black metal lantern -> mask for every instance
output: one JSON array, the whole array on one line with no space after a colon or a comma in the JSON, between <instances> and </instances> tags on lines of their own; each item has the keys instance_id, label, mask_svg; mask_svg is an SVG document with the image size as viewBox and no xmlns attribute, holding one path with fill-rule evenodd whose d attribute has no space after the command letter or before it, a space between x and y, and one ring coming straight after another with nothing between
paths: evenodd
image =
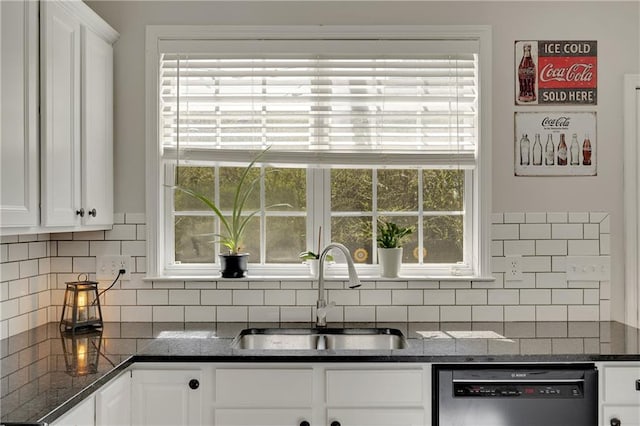
<instances>
[{"instance_id":1,"label":"black metal lantern","mask_svg":"<svg viewBox=\"0 0 640 426\"><path fill-rule=\"evenodd\" d=\"M74 332L81 331L86 331L101 328L103 324L98 289L98 282L88 281L85 273L78 276L78 282L67 282L66 287L60 324L62 330ZM85 279L81 280L83 275Z\"/></svg>"},{"instance_id":2,"label":"black metal lantern","mask_svg":"<svg viewBox=\"0 0 640 426\"><path fill-rule=\"evenodd\" d=\"M82 333L68 332L62 332L61 335L66 371L70 375L74 377L83 376L96 373L98 370L98 363L102 340L102 330L91 330Z\"/></svg>"}]
</instances>

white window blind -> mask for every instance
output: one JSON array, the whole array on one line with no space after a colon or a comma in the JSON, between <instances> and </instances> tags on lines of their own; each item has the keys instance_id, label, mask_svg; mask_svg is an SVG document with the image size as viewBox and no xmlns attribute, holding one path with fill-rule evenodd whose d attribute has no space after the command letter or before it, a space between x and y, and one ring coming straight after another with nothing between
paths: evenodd
<instances>
[{"instance_id":1,"label":"white window blind","mask_svg":"<svg viewBox=\"0 0 640 426\"><path fill-rule=\"evenodd\" d=\"M206 151L211 151L212 158L231 160L242 150L256 150L271 146L271 153L276 152L280 161L357 165L359 161L371 165L377 162L406 164L408 155L420 164L474 166L476 157L478 134L478 43L467 40L226 40L190 42L170 41L161 43L160 86L161 141L165 158L171 158L179 144L182 158L188 159L188 151L198 151L198 159L206 158Z\"/></svg>"}]
</instances>

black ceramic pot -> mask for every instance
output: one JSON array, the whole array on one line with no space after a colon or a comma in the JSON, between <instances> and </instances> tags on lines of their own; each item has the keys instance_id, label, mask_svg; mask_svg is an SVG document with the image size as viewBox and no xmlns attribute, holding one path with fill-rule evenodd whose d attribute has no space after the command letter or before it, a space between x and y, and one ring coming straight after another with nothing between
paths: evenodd
<instances>
[{"instance_id":1,"label":"black ceramic pot","mask_svg":"<svg viewBox=\"0 0 640 426\"><path fill-rule=\"evenodd\" d=\"M219 254L221 274L223 278L242 278L247 276L249 253L230 254Z\"/></svg>"}]
</instances>

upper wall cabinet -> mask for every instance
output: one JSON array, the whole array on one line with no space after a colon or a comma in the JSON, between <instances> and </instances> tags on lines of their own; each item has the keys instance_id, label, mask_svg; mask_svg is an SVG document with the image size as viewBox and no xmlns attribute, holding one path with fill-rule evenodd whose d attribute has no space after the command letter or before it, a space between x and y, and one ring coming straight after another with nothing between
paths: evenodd
<instances>
[{"instance_id":1,"label":"upper wall cabinet","mask_svg":"<svg viewBox=\"0 0 640 426\"><path fill-rule=\"evenodd\" d=\"M81 229L98 229L111 226L113 221L113 52L111 44L117 39L117 33L80 1L66 1L41 1L40 34L40 60L41 156L42 174L41 179L42 201L41 222L44 227L69 227Z\"/></svg>"},{"instance_id":2,"label":"upper wall cabinet","mask_svg":"<svg viewBox=\"0 0 640 426\"><path fill-rule=\"evenodd\" d=\"M2 227L36 227L39 221L38 104L38 3L33 1L16 2L1 1L0 6L0 137L0 223Z\"/></svg>"}]
</instances>

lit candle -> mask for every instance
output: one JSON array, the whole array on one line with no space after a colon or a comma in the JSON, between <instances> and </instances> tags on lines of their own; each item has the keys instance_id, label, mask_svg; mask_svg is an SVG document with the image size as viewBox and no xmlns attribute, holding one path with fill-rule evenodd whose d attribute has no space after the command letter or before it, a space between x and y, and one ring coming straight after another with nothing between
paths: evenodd
<instances>
[{"instance_id":1,"label":"lit candle","mask_svg":"<svg viewBox=\"0 0 640 426\"><path fill-rule=\"evenodd\" d=\"M85 293L81 291L78 295L78 321L86 321L87 319L87 298Z\"/></svg>"}]
</instances>

